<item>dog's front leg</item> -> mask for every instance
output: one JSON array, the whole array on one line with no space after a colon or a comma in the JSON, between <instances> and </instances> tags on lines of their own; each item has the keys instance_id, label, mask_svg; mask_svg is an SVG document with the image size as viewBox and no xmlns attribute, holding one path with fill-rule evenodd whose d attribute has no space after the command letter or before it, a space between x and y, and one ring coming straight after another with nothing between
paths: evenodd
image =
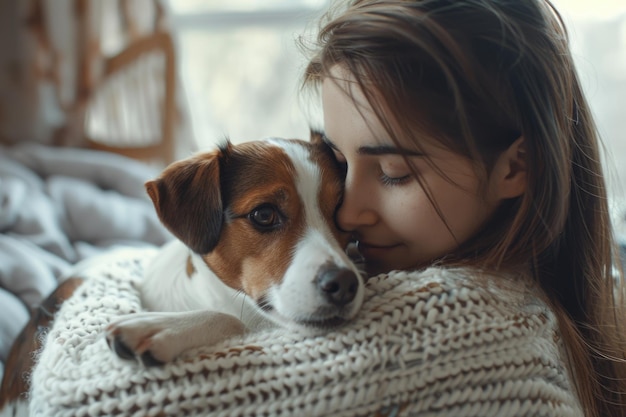
<instances>
[{"instance_id":1,"label":"dog's front leg","mask_svg":"<svg viewBox=\"0 0 626 417\"><path fill-rule=\"evenodd\" d=\"M109 325L105 331L106 340L110 348L120 357L124 359L139 359L145 366L156 366L171 361L185 351L192 348L212 345L230 337L243 334L245 330L244 324L234 316L218 312L202 310L183 312L150 312L131 314L122 317Z\"/></svg>"}]
</instances>

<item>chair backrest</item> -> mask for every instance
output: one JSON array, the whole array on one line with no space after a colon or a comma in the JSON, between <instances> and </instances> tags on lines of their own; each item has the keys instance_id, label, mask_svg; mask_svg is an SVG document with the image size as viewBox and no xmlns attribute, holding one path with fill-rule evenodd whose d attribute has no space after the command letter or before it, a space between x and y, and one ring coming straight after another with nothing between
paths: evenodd
<instances>
[{"instance_id":1,"label":"chair backrest","mask_svg":"<svg viewBox=\"0 0 626 417\"><path fill-rule=\"evenodd\" d=\"M11 74L8 70L0 74L0 85L10 85L16 94L0 96L0 140L10 143L23 140L34 140L51 145L87 147L111 151L139 159L156 160L166 164L174 160L176 122L185 122L184 104L177 97L176 54L166 19L166 10L159 0L10 0L3 3L2 10L21 22L14 31L21 35L22 58L14 73L21 75L18 81L11 83ZM7 69L19 56L15 50L10 55L0 53L0 64ZM16 104L10 106L10 97L25 97L31 101ZM21 113L31 116L17 118Z\"/></svg>"},{"instance_id":2,"label":"chair backrest","mask_svg":"<svg viewBox=\"0 0 626 417\"><path fill-rule=\"evenodd\" d=\"M89 147L119 153L133 158L150 160L159 159L166 164L174 160L174 127L176 115L176 68L173 41L167 32L157 32L135 40L119 53L105 61L103 74L97 87L93 91L86 105L85 114L85 138Z\"/></svg>"}]
</instances>

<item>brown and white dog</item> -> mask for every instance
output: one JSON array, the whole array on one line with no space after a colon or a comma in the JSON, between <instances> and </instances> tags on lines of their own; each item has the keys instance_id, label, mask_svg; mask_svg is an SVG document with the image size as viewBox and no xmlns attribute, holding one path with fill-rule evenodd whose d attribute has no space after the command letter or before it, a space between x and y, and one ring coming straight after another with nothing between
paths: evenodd
<instances>
[{"instance_id":1,"label":"brown and white dog","mask_svg":"<svg viewBox=\"0 0 626 417\"><path fill-rule=\"evenodd\" d=\"M143 304L147 311L122 317L107 327L105 334L110 347L122 358L138 358L148 366L170 361L185 351L194 347L213 344L235 335L269 326L283 326L314 334L337 327L355 316L361 305L364 291L363 278L344 250L349 236L337 228L333 218L342 194L341 171L318 135L313 134L311 141L272 139L235 145L227 143L212 152L200 154L172 164L155 180L147 183L146 187L161 220L178 239L160 249L152 266L148 268L140 289ZM14 344L8 358L0 393L0 411L8 404L20 405L28 390L28 377L34 364L34 353L42 347L39 335L51 327L55 313L83 282L79 275L63 282L34 313Z\"/></svg>"},{"instance_id":2,"label":"brown and white dog","mask_svg":"<svg viewBox=\"0 0 626 417\"><path fill-rule=\"evenodd\" d=\"M145 365L156 365L170 361L188 349L215 343L248 330L277 325L292 328L311 334L333 328L353 318L361 306L364 291L362 276L345 251L349 236L337 228L333 218L342 194L341 174L326 146L314 135L311 141L271 139L234 145L227 143L212 152L197 155L168 166L160 177L145 185L162 222L178 239L162 248L151 267L147 269L140 291L145 312L124 316L108 326L106 336L109 346L121 357L126 359L139 358Z\"/></svg>"}]
</instances>

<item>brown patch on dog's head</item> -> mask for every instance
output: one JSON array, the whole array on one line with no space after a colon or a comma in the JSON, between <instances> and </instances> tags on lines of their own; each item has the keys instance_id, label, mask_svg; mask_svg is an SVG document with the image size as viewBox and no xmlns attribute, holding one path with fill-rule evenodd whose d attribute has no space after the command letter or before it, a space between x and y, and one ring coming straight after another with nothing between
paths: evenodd
<instances>
[{"instance_id":1,"label":"brown patch on dog's head","mask_svg":"<svg viewBox=\"0 0 626 417\"><path fill-rule=\"evenodd\" d=\"M187 258L186 265L186 272L188 277L190 278L196 273L196 269L194 265L193 264L191 255L190 254Z\"/></svg>"},{"instance_id":2,"label":"brown patch on dog's head","mask_svg":"<svg viewBox=\"0 0 626 417\"><path fill-rule=\"evenodd\" d=\"M291 261L294 248L304 227L304 214L302 205L295 183L296 174L292 162L281 148L263 141L244 143L233 147L227 162L223 165L221 183L222 195L225 212L224 225L220 238L220 244L210 253L204 257L207 264L227 285L244 291L254 299L258 299L269 287L283 276Z\"/></svg>"},{"instance_id":3,"label":"brown patch on dog's head","mask_svg":"<svg viewBox=\"0 0 626 417\"><path fill-rule=\"evenodd\" d=\"M345 167L341 166L336 160L331 149L323 140L322 133L311 130L311 152L313 161L320 167L322 178L322 185L319 191L319 199L320 207L324 218L327 222L331 231L342 247L347 247L351 234L340 229L336 221L336 213L342 203L345 174Z\"/></svg>"}]
</instances>

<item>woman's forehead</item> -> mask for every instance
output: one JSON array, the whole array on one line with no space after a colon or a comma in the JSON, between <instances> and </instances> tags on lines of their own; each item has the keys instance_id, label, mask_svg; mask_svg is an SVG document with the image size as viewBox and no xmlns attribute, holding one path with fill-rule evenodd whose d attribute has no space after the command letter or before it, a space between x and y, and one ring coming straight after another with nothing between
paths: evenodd
<instances>
[{"instance_id":1,"label":"woman's forehead","mask_svg":"<svg viewBox=\"0 0 626 417\"><path fill-rule=\"evenodd\" d=\"M322 95L326 133L332 143L341 142L344 137L335 137L336 131L354 133L357 138L366 141L368 146L385 145L394 145L405 149L422 153L426 150L447 149L445 145L432 134L418 128L419 123L413 123L419 117L418 110L411 112L412 118L409 124L414 124L415 126L412 132L404 132L400 129L395 128L398 123L392 115L386 114L385 108L380 101L376 101L378 112L382 113L383 123L365 94L355 76L343 67L337 65L331 69L331 75L324 78L322 85ZM376 100L378 95L375 90L368 91L371 100ZM356 131L354 124L359 125Z\"/></svg>"},{"instance_id":2,"label":"woman's forehead","mask_svg":"<svg viewBox=\"0 0 626 417\"><path fill-rule=\"evenodd\" d=\"M372 107L361 86L362 80L357 80L355 75L342 66L336 65L331 68L330 73L322 82L322 95L343 95L351 100L355 107L369 117L374 115ZM371 91L367 92L371 95Z\"/></svg>"}]
</instances>

